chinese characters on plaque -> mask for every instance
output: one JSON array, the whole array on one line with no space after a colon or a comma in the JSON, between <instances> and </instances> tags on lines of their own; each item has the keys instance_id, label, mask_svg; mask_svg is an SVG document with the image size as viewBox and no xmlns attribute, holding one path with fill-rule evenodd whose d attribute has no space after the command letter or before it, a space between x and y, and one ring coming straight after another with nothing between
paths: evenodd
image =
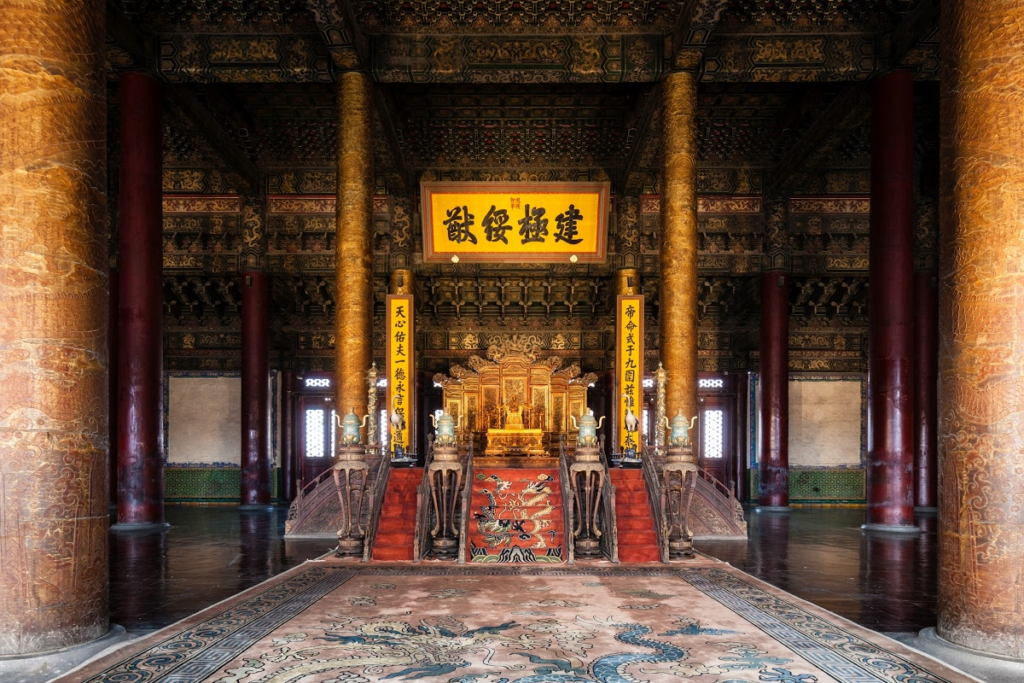
<instances>
[{"instance_id":1,"label":"chinese characters on plaque","mask_svg":"<svg viewBox=\"0 0 1024 683\"><path fill-rule=\"evenodd\" d=\"M413 368L413 301L410 295L387 295L387 387L390 443L405 450L409 448L415 380Z\"/></svg>"},{"instance_id":2,"label":"chinese characters on plaque","mask_svg":"<svg viewBox=\"0 0 1024 683\"><path fill-rule=\"evenodd\" d=\"M616 344L617 391L619 395L617 416L618 446L621 453L631 448L640 453L642 433L638 423L643 417L644 317L644 296L621 295L617 297ZM627 427L631 417L637 431L630 431Z\"/></svg>"},{"instance_id":3,"label":"chinese characters on plaque","mask_svg":"<svg viewBox=\"0 0 1024 683\"><path fill-rule=\"evenodd\" d=\"M608 183L479 183L423 182L422 187L425 260L429 262L450 261L453 257L470 262L505 261L512 257L521 262L603 262L605 258L609 188Z\"/></svg>"}]
</instances>

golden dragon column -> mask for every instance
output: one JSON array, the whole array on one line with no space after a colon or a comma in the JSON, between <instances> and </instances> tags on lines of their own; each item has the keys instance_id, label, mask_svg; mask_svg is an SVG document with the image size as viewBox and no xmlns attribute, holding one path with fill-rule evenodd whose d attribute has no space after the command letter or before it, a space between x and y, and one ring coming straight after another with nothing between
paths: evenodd
<instances>
[{"instance_id":1,"label":"golden dragon column","mask_svg":"<svg viewBox=\"0 0 1024 683\"><path fill-rule=\"evenodd\" d=\"M697 299L698 286L696 167L697 158L695 116L696 108L696 73L680 71L669 74L662 83L662 150L663 160L660 207L661 221L661 240L659 256L660 284L660 356L667 375L666 412L670 420L680 409L687 418L697 414Z\"/></svg>"},{"instance_id":2,"label":"golden dragon column","mask_svg":"<svg viewBox=\"0 0 1024 683\"><path fill-rule=\"evenodd\" d=\"M373 144L371 120L372 94L372 80L366 73L344 72L339 75L337 83L338 129L336 231L336 251L335 344L336 358L335 375L337 410L341 416L353 408L361 411L366 402L366 376L372 361L373 284L372 217L373 173Z\"/></svg>"},{"instance_id":3,"label":"golden dragon column","mask_svg":"<svg viewBox=\"0 0 1024 683\"><path fill-rule=\"evenodd\" d=\"M994 3L966 2L945 4L942 9L940 171L939 355L939 509L938 636L961 646L1004 657L1024 659L1024 618L1021 593L1024 562L1024 528L1021 511L1024 494L1024 407L1020 395L1024 380L1024 278L1024 236L1022 232L1024 184L1024 33L1024 1Z\"/></svg>"},{"instance_id":4,"label":"golden dragon column","mask_svg":"<svg viewBox=\"0 0 1024 683\"><path fill-rule=\"evenodd\" d=\"M108 232L106 222L106 104L104 8L101 3L54 3L27 1L1 5L0 44L0 278L0 478L3 488L0 504L0 655L28 655L74 646L103 636L108 630L108 361Z\"/></svg>"}]
</instances>

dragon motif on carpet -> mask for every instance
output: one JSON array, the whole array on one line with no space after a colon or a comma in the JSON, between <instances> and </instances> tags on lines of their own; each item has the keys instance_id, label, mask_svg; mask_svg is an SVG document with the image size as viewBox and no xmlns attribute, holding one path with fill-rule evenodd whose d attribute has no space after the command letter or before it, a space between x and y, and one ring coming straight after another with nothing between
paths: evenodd
<instances>
[{"instance_id":1,"label":"dragon motif on carpet","mask_svg":"<svg viewBox=\"0 0 1024 683\"><path fill-rule=\"evenodd\" d=\"M524 478L514 481L503 478L500 474L479 472L475 478L483 485L474 492L485 497L487 502L474 510L475 532L469 541L472 562L563 562L562 547L556 541L563 533L557 523L560 518L558 507L548 500L553 496L551 485L555 480L550 474L538 473L534 479Z\"/></svg>"}]
</instances>

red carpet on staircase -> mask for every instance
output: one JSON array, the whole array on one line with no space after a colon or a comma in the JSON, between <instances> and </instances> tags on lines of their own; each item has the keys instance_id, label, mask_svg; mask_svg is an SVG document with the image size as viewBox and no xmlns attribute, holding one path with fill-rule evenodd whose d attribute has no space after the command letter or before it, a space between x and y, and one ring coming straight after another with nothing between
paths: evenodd
<instances>
[{"instance_id":1,"label":"red carpet on staircase","mask_svg":"<svg viewBox=\"0 0 1024 683\"><path fill-rule=\"evenodd\" d=\"M386 561L413 560L414 532L414 522L416 510L416 489L423 477L423 468L396 468L391 470L378 524L378 528L372 552L372 559Z\"/></svg>"},{"instance_id":2,"label":"red carpet on staircase","mask_svg":"<svg viewBox=\"0 0 1024 683\"><path fill-rule=\"evenodd\" d=\"M655 523L641 469L609 469L611 482L615 487L616 518L618 533L618 553L620 562L660 562L660 556L655 528Z\"/></svg>"},{"instance_id":3,"label":"red carpet on staircase","mask_svg":"<svg viewBox=\"0 0 1024 683\"><path fill-rule=\"evenodd\" d=\"M469 561L476 563L559 563L565 561L565 532L558 470L553 468L531 469L480 468L475 471L474 481L467 483L472 487L468 541Z\"/></svg>"}]
</instances>

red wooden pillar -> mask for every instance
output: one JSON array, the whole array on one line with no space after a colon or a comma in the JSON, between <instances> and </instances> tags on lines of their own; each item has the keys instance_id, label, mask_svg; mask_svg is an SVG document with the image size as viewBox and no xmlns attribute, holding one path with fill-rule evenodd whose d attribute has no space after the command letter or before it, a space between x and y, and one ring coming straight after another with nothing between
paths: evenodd
<instances>
[{"instance_id":1,"label":"red wooden pillar","mask_svg":"<svg viewBox=\"0 0 1024 683\"><path fill-rule=\"evenodd\" d=\"M283 374L283 382L284 400L282 401L283 427L281 457L281 485L279 497L284 501L292 501L296 496L295 475L296 469L295 464L295 372L287 369Z\"/></svg>"},{"instance_id":2,"label":"red wooden pillar","mask_svg":"<svg viewBox=\"0 0 1024 683\"><path fill-rule=\"evenodd\" d=\"M743 371L733 374L733 381L735 390L734 411L734 452L733 456L735 463L735 491L737 498L740 502L746 502L748 498L747 479L748 472L747 419L747 399L749 375Z\"/></svg>"},{"instance_id":3,"label":"red wooden pillar","mask_svg":"<svg viewBox=\"0 0 1024 683\"><path fill-rule=\"evenodd\" d=\"M913 263L912 256L913 192L913 77L909 71L895 71L877 80L873 87L870 239L869 360L868 409L870 413L867 476L867 530L918 532L913 515L913 370L911 358L913 351Z\"/></svg>"},{"instance_id":4,"label":"red wooden pillar","mask_svg":"<svg viewBox=\"0 0 1024 683\"><path fill-rule=\"evenodd\" d=\"M107 342L108 364L108 406L109 416L108 431L109 439L108 472L108 504L116 507L118 499L117 483L118 459L117 453L118 437L118 397L119 393L118 368L119 331L118 326L119 292L119 277L117 268L110 268L108 274L108 327Z\"/></svg>"},{"instance_id":5,"label":"red wooden pillar","mask_svg":"<svg viewBox=\"0 0 1024 683\"><path fill-rule=\"evenodd\" d=\"M116 530L163 524L163 498L162 341L162 156L161 83L151 76L136 72L128 72L122 75L120 102L121 139L119 175L119 292L118 313L119 345L118 372L118 490Z\"/></svg>"},{"instance_id":6,"label":"red wooden pillar","mask_svg":"<svg viewBox=\"0 0 1024 683\"><path fill-rule=\"evenodd\" d=\"M241 378L242 408L241 422L242 440L241 465L241 508L248 509L269 507L271 501L270 464L268 445L269 324L268 277L266 272L259 270L245 270L242 274L242 350Z\"/></svg>"},{"instance_id":7,"label":"red wooden pillar","mask_svg":"<svg viewBox=\"0 0 1024 683\"><path fill-rule=\"evenodd\" d=\"M936 510L938 505L937 492L938 477L937 458L937 386L938 348L937 317L938 301L936 276L932 271L914 273L914 355L915 359L914 396L914 503L917 508Z\"/></svg>"},{"instance_id":8,"label":"red wooden pillar","mask_svg":"<svg viewBox=\"0 0 1024 683\"><path fill-rule=\"evenodd\" d=\"M762 273L761 288L760 366L761 401L759 405L761 430L759 466L758 504L766 508L788 508L788 274L780 271Z\"/></svg>"}]
</instances>

